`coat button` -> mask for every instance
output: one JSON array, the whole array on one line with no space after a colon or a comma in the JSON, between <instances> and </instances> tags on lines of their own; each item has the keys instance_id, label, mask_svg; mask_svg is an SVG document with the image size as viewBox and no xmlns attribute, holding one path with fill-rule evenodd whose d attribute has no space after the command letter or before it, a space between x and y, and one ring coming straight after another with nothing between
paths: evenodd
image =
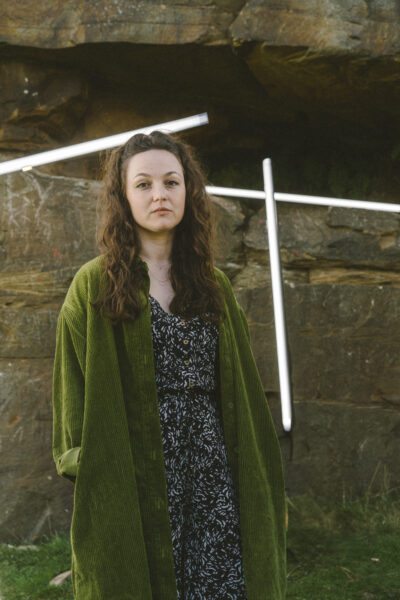
<instances>
[{"instance_id":1,"label":"coat button","mask_svg":"<svg viewBox=\"0 0 400 600\"><path fill-rule=\"evenodd\" d=\"M193 381L189 381L189 387L193 387L195 385Z\"/></svg>"},{"instance_id":2,"label":"coat button","mask_svg":"<svg viewBox=\"0 0 400 600\"><path fill-rule=\"evenodd\" d=\"M190 363L190 359L189 361L188 359L184 361L184 363L187 367Z\"/></svg>"},{"instance_id":3,"label":"coat button","mask_svg":"<svg viewBox=\"0 0 400 600\"><path fill-rule=\"evenodd\" d=\"M181 320L179 323L179 325L183 326L184 324L185 326L185 321Z\"/></svg>"},{"instance_id":4,"label":"coat button","mask_svg":"<svg viewBox=\"0 0 400 600\"><path fill-rule=\"evenodd\" d=\"M189 342L189 340L188 339L184 339L183 342L186 346Z\"/></svg>"}]
</instances>

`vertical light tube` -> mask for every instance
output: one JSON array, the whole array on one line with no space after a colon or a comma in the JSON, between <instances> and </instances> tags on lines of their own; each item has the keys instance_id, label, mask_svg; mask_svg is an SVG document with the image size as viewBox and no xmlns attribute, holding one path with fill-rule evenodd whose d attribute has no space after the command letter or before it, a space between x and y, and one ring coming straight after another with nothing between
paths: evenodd
<instances>
[{"instance_id":1,"label":"vertical light tube","mask_svg":"<svg viewBox=\"0 0 400 600\"><path fill-rule=\"evenodd\" d=\"M284 430L288 432L291 430L292 422L292 410L289 368L287 346L283 295L278 232L278 226L276 206L274 195L272 169L271 160L266 158L263 162L263 169L265 196L267 225L269 250L273 303L277 349L279 380L281 401L282 423Z\"/></svg>"}]
</instances>

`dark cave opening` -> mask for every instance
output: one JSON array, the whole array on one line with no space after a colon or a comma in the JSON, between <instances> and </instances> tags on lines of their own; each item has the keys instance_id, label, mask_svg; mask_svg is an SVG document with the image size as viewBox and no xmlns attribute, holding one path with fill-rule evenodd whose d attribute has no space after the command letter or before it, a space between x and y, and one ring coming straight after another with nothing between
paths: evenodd
<instances>
[{"instance_id":1,"label":"dark cave opening","mask_svg":"<svg viewBox=\"0 0 400 600\"><path fill-rule=\"evenodd\" d=\"M84 44L65 49L45 49L5 45L0 47L0 77L3 83L3 101L0 107L0 151L4 159L113 134L147 125L207 111L210 122L208 126L182 133L183 137L195 146L211 184L261 189L262 185L261 160L266 157L272 157L276 190L280 191L397 201L399 186L400 132L399 105L400 89L395 74L399 64L390 58L370 59L358 56L312 56L303 48L270 48L254 42L236 48L228 45L204 46L195 44L162 46L124 43ZM93 155L46 166L42 169L49 173L87 178L99 178L99 156Z\"/></svg>"}]
</instances>

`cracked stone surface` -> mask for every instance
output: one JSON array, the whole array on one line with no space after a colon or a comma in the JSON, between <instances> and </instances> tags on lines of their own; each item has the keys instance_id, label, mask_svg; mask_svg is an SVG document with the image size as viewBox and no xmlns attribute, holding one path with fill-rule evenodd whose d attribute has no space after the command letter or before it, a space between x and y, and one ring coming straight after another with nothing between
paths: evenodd
<instances>
[{"instance_id":1,"label":"cracked stone surface","mask_svg":"<svg viewBox=\"0 0 400 600\"><path fill-rule=\"evenodd\" d=\"M399 203L400 112L399 39L400 16L396 0L345 1L289 0L155 1L101 0L31 3L27 0L0 6L0 151L2 160L208 111L210 125L182 134L196 149L212 184L262 190L261 160L272 157L276 190ZM398 214L277 203L287 326L291 360L295 419L292 457L280 423L279 391L265 215L261 202L214 198L217 227L216 264L228 274L249 321L253 350L278 429L284 455L288 494L311 492L333 497L363 494L374 478L373 492L389 481L392 487L399 486L400 418L400 218ZM0 540L13 543L34 542L55 529L67 530L72 512L72 486L57 476L51 454L51 380L57 315L70 281L80 265L95 256L96 200L99 189L99 156L91 155L0 178L0 415L0 477Z\"/></svg>"},{"instance_id":2,"label":"cracked stone surface","mask_svg":"<svg viewBox=\"0 0 400 600\"><path fill-rule=\"evenodd\" d=\"M70 2L44 2L35 11L35 23L32 23L32 11L27 10L26 3L4 7L0 10L0 39L9 43L18 43L18 38L26 45L55 48L102 41L113 42L125 41L150 44L193 43L227 43L228 30L244 2L236 0L217 2L184 0L180 2L169 2L161 3L155 0L143 1L118 0L114 2L108 2L104 0L93 0L82 2L74 0Z\"/></svg>"},{"instance_id":3,"label":"cracked stone surface","mask_svg":"<svg viewBox=\"0 0 400 600\"><path fill-rule=\"evenodd\" d=\"M320 3L316 0L285 0L273 3L262 0L235 0L213 1L191 0L159 2L155 0L145 1L118 0L114 2L103 0L90 0L83 3L76 0L66 3L44 1L31 12L28 2L4 4L0 10L0 40L9 43L42 47L61 48L85 43L125 41L150 44L191 43L240 43L244 41L261 41L278 46L305 46L318 49L347 49L359 52L372 50L377 54L393 54L400 49L397 25L399 14L396 0L366 2L362 0L351 2L344 0Z\"/></svg>"},{"instance_id":4,"label":"cracked stone surface","mask_svg":"<svg viewBox=\"0 0 400 600\"><path fill-rule=\"evenodd\" d=\"M311 491L328 495L340 494L343 487L355 495L363 493L378 465L382 471L374 485L381 484L384 468L397 485L400 479L397 456L400 449L400 345L399 224L398 215L381 215L377 218L369 212L290 207L279 209L285 305L292 374L295 417L293 458L285 455L287 483L289 493ZM51 454L51 382L57 315L70 281L81 264L97 254L94 241L96 226L96 199L101 183L94 181L52 176L36 170L1 178L3 202L0 272L0 366L1 388L2 492L0 496L0 537L8 541L35 541L55 526L66 529L71 515L71 487L57 476ZM217 229L217 264L231 277L236 294L248 318L253 350L280 434L284 453L287 442L280 425L274 323L265 232L264 208L250 209L236 200L213 198ZM344 241L333 255L329 244L337 240L338 230ZM390 236L394 243L381 247L384 236ZM360 256L365 254L369 260L360 265Z\"/></svg>"}]
</instances>

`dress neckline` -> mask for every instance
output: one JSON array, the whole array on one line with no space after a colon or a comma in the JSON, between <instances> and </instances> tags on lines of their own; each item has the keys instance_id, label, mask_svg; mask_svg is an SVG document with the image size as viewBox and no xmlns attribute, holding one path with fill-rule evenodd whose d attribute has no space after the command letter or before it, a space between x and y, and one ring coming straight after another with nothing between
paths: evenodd
<instances>
[{"instance_id":1,"label":"dress neckline","mask_svg":"<svg viewBox=\"0 0 400 600\"><path fill-rule=\"evenodd\" d=\"M157 299L155 298L150 294L149 293L149 298L152 299L159 311L170 318L177 320L180 322L188 322L195 321L200 318L197 316L190 318L188 318L165 311Z\"/></svg>"},{"instance_id":2,"label":"dress neckline","mask_svg":"<svg viewBox=\"0 0 400 600\"><path fill-rule=\"evenodd\" d=\"M177 315L173 315L173 314L166 311L163 308L157 299L150 294L149 293L149 298L153 300L162 312L170 317L177 317Z\"/></svg>"},{"instance_id":3,"label":"dress neckline","mask_svg":"<svg viewBox=\"0 0 400 600\"><path fill-rule=\"evenodd\" d=\"M158 309L160 311L165 315L166 315L171 318L178 320L182 322L183 321L187 322L194 321L195 321L201 318L198 315L190 318L188 318L165 311L157 299L150 294L148 295L149 299L153 300L154 303Z\"/></svg>"}]
</instances>

